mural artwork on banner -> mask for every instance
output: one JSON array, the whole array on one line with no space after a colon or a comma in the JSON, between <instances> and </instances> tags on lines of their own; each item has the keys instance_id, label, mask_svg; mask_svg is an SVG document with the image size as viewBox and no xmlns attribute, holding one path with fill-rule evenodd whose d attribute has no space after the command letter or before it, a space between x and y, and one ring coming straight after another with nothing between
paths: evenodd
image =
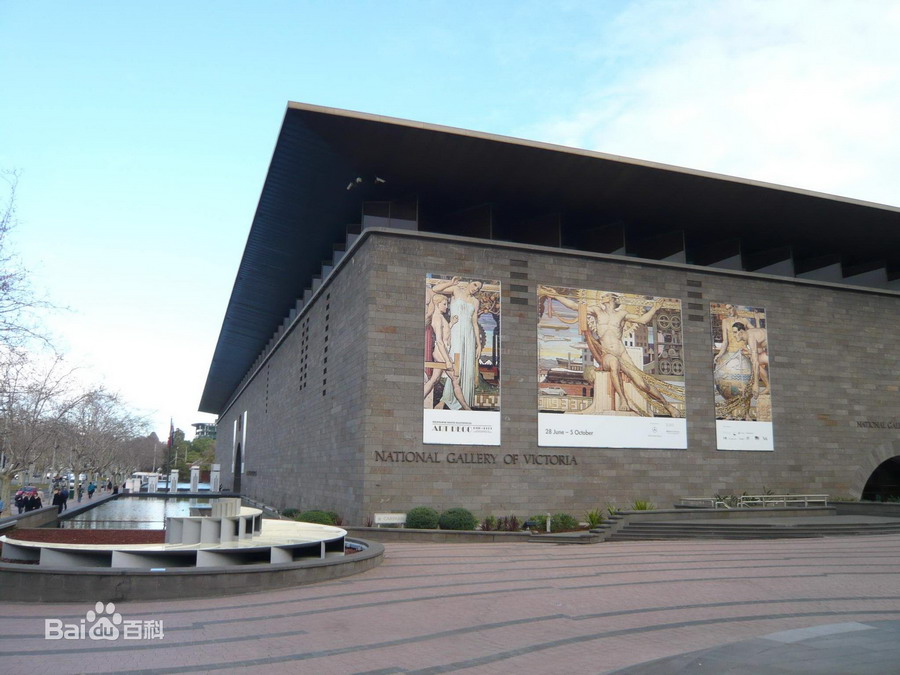
<instances>
[{"instance_id":1,"label":"mural artwork on banner","mask_svg":"<svg viewBox=\"0 0 900 675\"><path fill-rule=\"evenodd\" d=\"M765 308L717 303L710 303L712 334L714 348L713 363L717 441L717 448L721 450L737 450L770 451L774 449L769 381L769 358Z\"/></svg>"},{"instance_id":2,"label":"mural artwork on banner","mask_svg":"<svg viewBox=\"0 0 900 675\"><path fill-rule=\"evenodd\" d=\"M687 447L681 302L677 299L580 289L538 286L538 390L539 445L556 447L645 448L683 449Z\"/></svg>"},{"instance_id":3,"label":"mural artwork on banner","mask_svg":"<svg viewBox=\"0 0 900 675\"><path fill-rule=\"evenodd\" d=\"M425 325L423 442L429 444L500 445L500 281L468 277L428 275L425 280Z\"/></svg>"}]
</instances>

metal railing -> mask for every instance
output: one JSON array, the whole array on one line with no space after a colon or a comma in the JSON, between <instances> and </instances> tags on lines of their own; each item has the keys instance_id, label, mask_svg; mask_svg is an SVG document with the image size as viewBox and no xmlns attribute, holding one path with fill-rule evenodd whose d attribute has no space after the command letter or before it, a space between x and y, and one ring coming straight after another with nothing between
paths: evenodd
<instances>
[{"instance_id":1,"label":"metal railing","mask_svg":"<svg viewBox=\"0 0 900 675\"><path fill-rule=\"evenodd\" d=\"M681 497L680 502L687 506L698 506L715 509L722 508L726 509L731 508L726 502L719 498L713 497Z\"/></svg>"},{"instance_id":2,"label":"metal railing","mask_svg":"<svg viewBox=\"0 0 900 675\"><path fill-rule=\"evenodd\" d=\"M720 497L680 497L680 504L687 506L697 506L715 509L745 508L779 506L799 506L808 507L812 505L828 506L828 494L783 494L779 495L771 494L763 495L744 495L738 496L735 503L734 498L728 499Z\"/></svg>"},{"instance_id":3,"label":"metal railing","mask_svg":"<svg viewBox=\"0 0 900 675\"><path fill-rule=\"evenodd\" d=\"M800 506L807 507L811 505L828 505L828 494L818 494L800 495L792 494L778 495L770 494L768 495L744 495L740 496L738 506L740 507L795 506Z\"/></svg>"}]
</instances>

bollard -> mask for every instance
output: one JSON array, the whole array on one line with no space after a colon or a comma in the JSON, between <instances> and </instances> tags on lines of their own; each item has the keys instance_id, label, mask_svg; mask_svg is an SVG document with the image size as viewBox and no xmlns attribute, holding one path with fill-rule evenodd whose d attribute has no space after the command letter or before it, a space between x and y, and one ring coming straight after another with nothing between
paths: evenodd
<instances>
[{"instance_id":1,"label":"bollard","mask_svg":"<svg viewBox=\"0 0 900 675\"><path fill-rule=\"evenodd\" d=\"M551 532L551 515L548 511L547 515L546 526L546 532L549 533Z\"/></svg>"}]
</instances>

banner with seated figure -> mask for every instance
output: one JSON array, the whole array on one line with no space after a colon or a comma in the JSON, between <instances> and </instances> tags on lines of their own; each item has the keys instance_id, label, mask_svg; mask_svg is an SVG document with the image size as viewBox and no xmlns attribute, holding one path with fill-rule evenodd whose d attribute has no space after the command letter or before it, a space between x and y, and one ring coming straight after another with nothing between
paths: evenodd
<instances>
[{"instance_id":1,"label":"banner with seated figure","mask_svg":"<svg viewBox=\"0 0 900 675\"><path fill-rule=\"evenodd\" d=\"M766 313L764 308L711 302L710 309L713 345L713 374L714 378L717 445L718 450L772 451L774 447L769 372L769 358Z\"/></svg>"},{"instance_id":2,"label":"banner with seated figure","mask_svg":"<svg viewBox=\"0 0 900 675\"><path fill-rule=\"evenodd\" d=\"M428 275L425 280L425 325L423 442L427 444L500 445L500 281L458 276Z\"/></svg>"},{"instance_id":3,"label":"banner with seated figure","mask_svg":"<svg viewBox=\"0 0 900 675\"><path fill-rule=\"evenodd\" d=\"M565 288L540 285L538 290L538 393L539 445L553 447L640 448L686 449L687 445L685 413L684 363L681 301L677 299L576 288Z\"/></svg>"}]
</instances>

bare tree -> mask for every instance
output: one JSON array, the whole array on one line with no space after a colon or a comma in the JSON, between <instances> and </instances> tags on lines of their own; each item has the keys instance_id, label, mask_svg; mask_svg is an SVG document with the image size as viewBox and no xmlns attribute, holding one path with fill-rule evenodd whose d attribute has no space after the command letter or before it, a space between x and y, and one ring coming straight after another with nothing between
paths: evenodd
<instances>
[{"instance_id":1,"label":"bare tree","mask_svg":"<svg viewBox=\"0 0 900 675\"><path fill-rule=\"evenodd\" d=\"M0 185L0 345L9 346L20 346L33 339L46 343L47 339L39 329L35 311L42 308L51 308L52 304L36 297L30 285L28 273L11 249L9 238L10 231L17 225L16 210L16 193L20 173L16 171L2 171L0 175L3 181Z\"/></svg>"},{"instance_id":2,"label":"bare tree","mask_svg":"<svg viewBox=\"0 0 900 675\"><path fill-rule=\"evenodd\" d=\"M73 389L73 369L67 367L59 354L43 360L24 350L0 346L0 468L0 498L9 505L12 479L17 473L30 472L35 467L44 468L59 443L65 417L82 396Z\"/></svg>"},{"instance_id":3,"label":"bare tree","mask_svg":"<svg viewBox=\"0 0 900 675\"><path fill-rule=\"evenodd\" d=\"M65 414L65 437L63 442L73 457L74 470L78 473L86 473L90 479L112 475L118 481L124 475L129 475L140 465L140 459L133 451L133 439L144 434L147 424L146 420L127 409L117 394L99 388L85 393Z\"/></svg>"}]
</instances>

